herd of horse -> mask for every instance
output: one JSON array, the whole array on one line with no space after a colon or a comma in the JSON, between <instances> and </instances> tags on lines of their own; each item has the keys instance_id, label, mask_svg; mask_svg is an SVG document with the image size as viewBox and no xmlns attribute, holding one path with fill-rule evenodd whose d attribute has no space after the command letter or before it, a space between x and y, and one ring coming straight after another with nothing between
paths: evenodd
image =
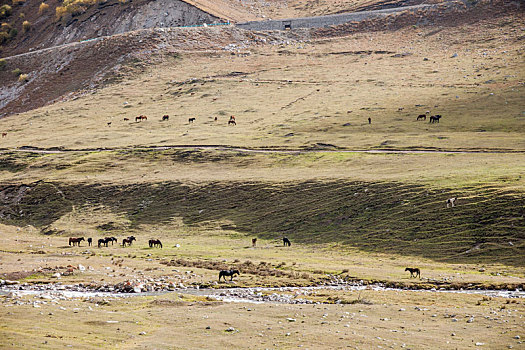
<instances>
[{"instance_id":1,"label":"herd of horse","mask_svg":"<svg viewBox=\"0 0 525 350\"><path fill-rule=\"evenodd\" d=\"M110 242L112 246L114 243L118 243L117 237L105 237L98 240L98 244L97 245L99 248L104 247L108 247ZM86 239L83 237L69 237L69 246L80 246L80 243ZM131 246L136 239L134 236L128 236L122 240L122 247ZM151 239L149 242L149 246L153 248L154 247L158 247L162 248L162 244L160 240L156 239ZM88 246L92 246L93 240L91 237L87 239Z\"/></svg>"},{"instance_id":2,"label":"herd of horse","mask_svg":"<svg viewBox=\"0 0 525 350\"><path fill-rule=\"evenodd\" d=\"M219 273L219 282L221 281L221 277L226 283L226 277L230 277L230 281L233 281L233 279L236 275L240 275L240 271L236 269L232 269L228 270L221 270ZM117 243L117 239L114 237L106 237L98 240L98 247L106 246L106 248L111 241L112 246L114 242ZM408 267L404 270L410 272L410 278L421 278L419 268L410 268ZM85 240L84 237L69 237L69 245L72 246L80 246L80 242ZM148 243L150 248L163 248L161 241L157 239L150 239ZM127 246L131 246L133 241L136 241L136 239L133 235L123 239L122 244L123 247ZM292 245L288 237L282 237L284 247L289 247ZM255 247L257 242L257 238L252 238L252 247ZM90 247L92 243L92 238L88 238L87 241Z\"/></svg>"},{"instance_id":3,"label":"herd of horse","mask_svg":"<svg viewBox=\"0 0 525 350\"><path fill-rule=\"evenodd\" d=\"M439 120L443 117L440 115L429 116L429 123L439 123ZM430 111L428 111L424 114L421 114L417 116L416 121L423 120L425 120L426 122L427 116L428 115L430 115Z\"/></svg>"},{"instance_id":4,"label":"herd of horse","mask_svg":"<svg viewBox=\"0 0 525 350\"><path fill-rule=\"evenodd\" d=\"M135 118L135 122L140 122L149 120L147 119L149 118L145 115L141 115L136 117ZM235 116L232 115L228 121L228 125L236 125L236 121ZM188 118L188 124L192 124L196 121L196 117L192 117ZM169 115L163 115L160 121L169 121ZM124 116L123 121L129 121L130 119ZM111 126L112 122L108 122L106 125ZM218 117L214 117L214 121L218 121Z\"/></svg>"}]
</instances>

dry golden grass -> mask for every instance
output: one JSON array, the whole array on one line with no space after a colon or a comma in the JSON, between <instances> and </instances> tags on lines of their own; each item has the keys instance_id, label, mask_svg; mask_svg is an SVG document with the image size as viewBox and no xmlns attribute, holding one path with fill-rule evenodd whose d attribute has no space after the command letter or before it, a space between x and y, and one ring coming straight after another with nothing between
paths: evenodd
<instances>
[{"instance_id":1,"label":"dry golden grass","mask_svg":"<svg viewBox=\"0 0 525 350\"><path fill-rule=\"evenodd\" d=\"M77 148L96 147L116 147L182 144L189 145L228 145L252 147L309 147L321 142L354 149L386 148L489 149L524 150L523 86L519 83L523 74L516 26L502 27L489 23L483 32L470 33L467 27L448 28L429 36L431 29L407 29L394 33L359 34L335 40L277 46L252 47L248 56L225 53L184 53L182 57L147 69L143 74L75 100L46 107L2 120L2 128L14 135L2 141L2 147L28 146ZM416 117L427 110L443 116L440 123L416 122ZM230 115L236 115L237 127L228 127L227 121ZM148 115L148 121L135 123L133 118L142 114ZM159 122L163 114L170 114L170 122ZM247 73L241 76L228 76L232 71ZM188 124L188 117L196 117L195 124ZM403 53L411 53L402 57L392 57ZM367 117L372 118L372 125L368 125ZM365 51L389 53L356 53Z\"/></svg>"}]
</instances>

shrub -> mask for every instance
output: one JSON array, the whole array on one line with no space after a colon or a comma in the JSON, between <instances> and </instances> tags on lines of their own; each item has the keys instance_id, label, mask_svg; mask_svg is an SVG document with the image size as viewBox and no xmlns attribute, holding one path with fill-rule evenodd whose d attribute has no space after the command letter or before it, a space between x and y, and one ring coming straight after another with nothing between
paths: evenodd
<instances>
[{"instance_id":1,"label":"shrub","mask_svg":"<svg viewBox=\"0 0 525 350\"><path fill-rule=\"evenodd\" d=\"M11 28L9 32L9 38L11 39L15 37L16 37L17 33L18 35L18 30L15 28Z\"/></svg>"},{"instance_id":2,"label":"shrub","mask_svg":"<svg viewBox=\"0 0 525 350\"><path fill-rule=\"evenodd\" d=\"M1 31L8 32L11 30L12 26L8 23L5 23L5 22L1 24Z\"/></svg>"},{"instance_id":3,"label":"shrub","mask_svg":"<svg viewBox=\"0 0 525 350\"><path fill-rule=\"evenodd\" d=\"M24 13L20 13L19 16L19 18L23 19L25 16L25 14Z\"/></svg>"},{"instance_id":4,"label":"shrub","mask_svg":"<svg viewBox=\"0 0 525 350\"><path fill-rule=\"evenodd\" d=\"M20 76L22 73L20 69L18 68L14 68L16 69L12 70L12 73L16 75L16 76Z\"/></svg>"},{"instance_id":5,"label":"shrub","mask_svg":"<svg viewBox=\"0 0 525 350\"><path fill-rule=\"evenodd\" d=\"M21 82L27 82L28 80L28 74L21 74L18 76L18 80Z\"/></svg>"},{"instance_id":6,"label":"shrub","mask_svg":"<svg viewBox=\"0 0 525 350\"><path fill-rule=\"evenodd\" d=\"M49 5L44 2L42 2L39 7L39 9L38 13L40 14L48 10L49 6Z\"/></svg>"},{"instance_id":7,"label":"shrub","mask_svg":"<svg viewBox=\"0 0 525 350\"><path fill-rule=\"evenodd\" d=\"M9 36L8 32L2 31L0 31L0 45L8 41L10 37Z\"/></svg>"},{"instance_id":8,"label":"shrub","mask_svg":"<svg viewBox=\"0 0 525 350\"><path fill-rule=\"evenodd\" d=\"M5 69L5 68L7 64L6 60L2 58L1 60L0 58L0 71ZM0 41L1 43L1 38Z\"/></svg>"},{"instance_id":9,"label":"shrub","mask_svg":"<svg viewBox=\"0 0 525 350\"><path fill-rule=\"evenodd\" d=\"M68 15L75 16L84 13L89 6L96 5L100 0L64 0L61 6L56 7L56 16L58 20Z\"/></svg>"},{"instance_id":10,"label":"shrub","mask_svg":"<svg viewBox=\"0 0 525 350\"><path fill-rule=\"evenodd\" d=\"M23 31L24 33L30 30L31 28L31 24L28 20L24 21L22 25Z\"/></svg>"},{"instance_id":11,"label":"shrub","mask_svg":"<svg viewBox=\"0 0 525 350\"><path fill-rule=\"evenodd\" d=\"M0 7L0 19L6 18L10 16L12 12L12 7L6 4L1 6Z\"/></svg>"}]
</instances>

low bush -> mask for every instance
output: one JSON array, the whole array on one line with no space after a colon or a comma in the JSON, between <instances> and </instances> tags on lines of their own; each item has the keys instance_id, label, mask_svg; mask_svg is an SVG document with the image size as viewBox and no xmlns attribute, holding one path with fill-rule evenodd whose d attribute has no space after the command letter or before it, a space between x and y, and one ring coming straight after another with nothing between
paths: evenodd
<instances>
[{"instance_id":1,"label":"low bush","mask_svg":"<svg viewBox=\"0 0 525 350\"><path fill-rule=\"evenodd\" d=\"M7 64L6 60L2 58L1 60L0 58L0 71L5 69L5 68ZM0 41L1 43L1 38Z\"/></svg>"},{"instance_id":2,"label":"low bush","mask_svg":"<svg viewBox=\"0 0 525 350\"><path fill-rule=\"evenodd\" d=\"M21 74L18 76L18 80L21 82L25 82L29 81L28 76L28 74Z\"/></svg>"},{"instance_id":3,"label":"low bush","mask_svg":"<svg viewBox=\"0 0 525 350\"><path fill-rule=\"evenodd\" d=\"M0 19L6 18L10 16L12 13L12 7L6 4L0 6Z\"/></svg>"},{"instance_id":4,"label":"low bush","mask_svg":"<svg viewBox=\"0 0 525 350\"><path fill-rule=\"evenodd\" d=\"M41 14L49 9L49 5L44 2L42 2L39 7L39 9L38 13Z\"/></svg>"},{"instance_id":5,"label":"low bush","mask_svg":"<svg viewBox=\"0 0 525 350\"><path fill-rule=\"evenodd\" d=\"M24 21L22 25L23 31L24 33L30 30L31 28L31 24L28 20Z\"/></svg>"},{"instance_id":6,"label":"low bush","mask_svg":"<svg viewBox=\"0 0 525 350\"><path fill-rule=\"evenodd\" d=\"M16 68L12 70L12 73L17 76L20 76L22 73L20 69L18 68Z\"/></svg>"}]
</instances>

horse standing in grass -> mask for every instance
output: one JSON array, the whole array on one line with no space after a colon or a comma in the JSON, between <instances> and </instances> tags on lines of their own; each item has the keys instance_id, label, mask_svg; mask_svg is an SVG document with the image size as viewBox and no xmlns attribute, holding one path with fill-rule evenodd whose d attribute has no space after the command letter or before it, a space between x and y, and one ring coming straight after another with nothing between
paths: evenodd
<instances>
[{"instance_id":1,"label":"horse standing in grass","mask_svg":"<svg viewBox=\"0 0 525 350\"><path fill-rule=\"evenodd\" d=\"M84 240L85 240L84 237L77 238L71 237L69 239L69 245L75 246L76 243L79 247L80 246L80 242Z\"/></svg>"},{"instance_id":2,"label":"horse standing in grass","mask_svg":"<svg viewBox=\"0 0 525 350\"><path fill-rule=\"evenodd\" d=\"M161 241L157 239L153 239L149 240L149 247L151 248L155 247L159 247L161 248L163 247Z\"/></svg>"},{"instance_id":3,"label":"horse standing in grass","mask_svg":"<svg viewBox=\"0 0 525 350\"><path fill-rule=\"evenodd\" d=\"M239 270L221 270L219 274L219 281L221 280L221 276L226 282L225 278L226 276L230 276L231 277L230 281L233 281L233 278L235 274L240 275L240 274Z\"/></svg>"},{"instance_id":4,"label":"horse standing in grass","mask_svg":"<svg viewBox=\"0 0 525 350\"><path fill-rule=\"evenodd\" d=\"M455 207L455 206L457 199L457 198L453 197L455 198L450 198L446 200L446 206L447 208L451 207Z\"/></svg>"},{"instance_id":5,"label":"horse standing in grass","mask_svg":"<svg viewBox=\"0 0 525 350\"><path fill-rule=\"evenodd\" d=\"M291 242L290 241L287 237L283 237L283 242L284 246L288 246L289 247L291 246Z\"/></svg>"},{"instance_id":6,"label":"horse standing in grass","mask_svg":"<svg viewBox=\"0 0 525 350\"><path fill-rule=\"evenodd\" d=\"M88 245L91 246L92 246L92 238L91 237L87 239Z\"/></svg>"},{"instance_id":7,"label":"horse standing in grass","mask_svg":"<svg viewBox=\"0 0 525 350\"><path fill-rule=\"evenodd\" d=\"M162 121L168 121L169 119L169 115L165 115L162 117Z\"/></svg>"},{"instance_id":8,"label":"horse standing in grass","mask_svg":"<svg viewBox=\"0 0 525 350\"><path fill-rule=\"evenodd\" d=\"M420 269L418 268L410 268L408 267L404 270L410 272L410 277L416 278L417 277L421 278L420 275Z\"/></svg>"},{"instance_id":9,"label":"horse standing in grass","mask_svg":"<svg viewBox=\"0 0 525 350\"><path fill-rule=\"evenodd\" d=\"M123 241L122 246L125 247L126 245L131 246L133 241L136 241L136 238L134 236L130 236L127 238L123 239Z\"/></svg>"},{"instance_id":10,"label":"horse standing in grass","mask_svg":"<svg viewBox=\"0 0 525 350\"><path fill-rule=\"evenodd\" d=\"M252 238L252 247L256 247L257 239L258 238Z\"/></svg>"},{"instance_id":11,"label":"horse standing in grass","mask_svg":"<svg viewBox=\"0 0 525 350\"><path fill-rule=\"evenodd\" d=\"M430 123L439 123L439 121L442 116L440 115L434 115L436 116L431 116L429 122Z\"/></svg>"},{"instance_id":12,"label":"horse standing in grass","mask_svg":"<svg viewBox=\"0 0 525 350\"><path fill-rule=\"evenodd\" d=\"M110 242L111 242L113 246L113 243L118 243L117 239L114 237L106 237L103 239L107 240L105 241L109 243Z\"/></svg>"},{"instance_id":13,"label":"horse standing in grass","mask_svg":"<svg viewBox=\"0 0 525 350\"><path fill-rule=\"evenodd\" d=\"M103 238L98 240L98 247L104 246L108 247L109 240L107 238Z\"/></svg>"}]
</instances>

